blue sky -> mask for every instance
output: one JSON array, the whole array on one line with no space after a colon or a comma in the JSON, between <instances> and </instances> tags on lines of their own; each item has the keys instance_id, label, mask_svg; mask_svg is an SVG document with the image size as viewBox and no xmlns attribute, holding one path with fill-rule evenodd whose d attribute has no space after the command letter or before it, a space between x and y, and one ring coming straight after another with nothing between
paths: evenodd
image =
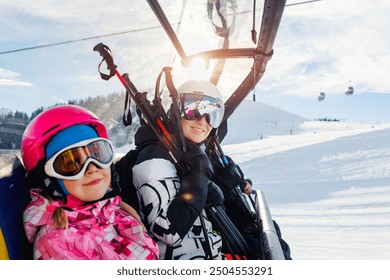
<instances>
[{"instance_id":1,"label":"blue sky","mask_svg":"<svg viewBox=\"0 0 390 280\"><path fill-rule=\"evenodd\" d=\"M386 106L390 103L390 82L388 76L390 72L390 19L390 2L386 0L369 1L359 0L323 0L304 5L286 7L274 45L274 55L268 63L266 72L255 90L257 100L310 119L325 117L357 122L390 122L390 115ZM131 72L136 84L146 88L153 87L158 71L149 69L160 69L169 59L162 54L164 50L172 49L164 35L154 30L149 30L45 48L26 51L0 54L0 106L29 113L41 106L49 106L58 102L123 91L118 81L103 82L97 75L97 65L101 58L92 49L99 41L107 42L115 53L121 66ZM0 53L12 50L145 28L159 25L145 1L118 1L92 0L87 2L50 0L10 1L0 0L0 32L1 36ZM343 93L349 84L356 90L352 96L347 96ZM322 90L327 96L322 103L316 99ZM287 4L298 2L288 0Z\"/></svg>"}]
</instances>

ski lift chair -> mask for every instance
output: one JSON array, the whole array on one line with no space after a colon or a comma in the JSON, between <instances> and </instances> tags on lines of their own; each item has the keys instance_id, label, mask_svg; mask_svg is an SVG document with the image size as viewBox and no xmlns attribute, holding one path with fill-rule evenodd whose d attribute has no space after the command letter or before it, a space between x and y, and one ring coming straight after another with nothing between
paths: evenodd
<instances>
[{"instance_id":1,"label":"ski lift chair","mask_svg":"<svg viewBox=\"0 0 390 280\"><path fill-rule=\"evenodd\" d=\"M322 91L318 97L318 100L321 101L323 101L325 98L325 93L323 92Z\"/></svg>"},{"instance_id":2,"label":"ski lift chair","mask_svg":"<svg viewBox=\"0 0 390 280\"><path fill-rule=\"evenodd\" d=\"M348 86L348 87L345 92L346 95L348 96L353 94L354 90L355 89L351 86Z\"/></svg>"},{"instance_id":3,"label":"ski lift chair","mask_svg":"<svg viewBox=\"0 0 390 280\"><path fill-rule=\"evenodd\" d=\"M1 154L0 167L0 259L21 260L32 259L32 245L28 243L23 226L23 211L30 200L30 196L26 187L25 178L25 170L19 157L19 152L8 152L4 154Z\"/></svg>"}]
</instances>

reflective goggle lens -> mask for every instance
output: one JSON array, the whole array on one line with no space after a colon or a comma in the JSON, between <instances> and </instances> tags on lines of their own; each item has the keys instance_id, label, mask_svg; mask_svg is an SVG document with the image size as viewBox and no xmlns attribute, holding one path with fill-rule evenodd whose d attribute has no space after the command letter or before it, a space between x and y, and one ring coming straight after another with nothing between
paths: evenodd
<instances>
[{"instance_id":1,"label":"reflective goggle lens","mask_svg":"<svg viewBox=\"0 0 390 280\"><path fill-rule=\"evenodd\" d=\"M48 161L45 166L45 172L50 176L62 179L80 179L85 171L87 163L92 162L102 168L110 166L113 160L114 154L112 146L110 142L103 138L98 138L94 139L91 139L74 144L58 152L50 159ZM84 170L82 174L79 173Z\"/></svg>"},{"instance_id":2,"label":"reflective goggle lens","mask_svg":"<svg viewBox=\"0 0 390 280\"><path fill-rule=\"evenodd\" d=\"M219 126L223 118L224 112L224 105L222 101L216 98L200 94L182 94L182 102L184 109L184 111L182 115L185 119L190 120L195 120L200 118L205 115L206 115L208 123L213 127L216 128Z\"/></svg>"}]
</instances>

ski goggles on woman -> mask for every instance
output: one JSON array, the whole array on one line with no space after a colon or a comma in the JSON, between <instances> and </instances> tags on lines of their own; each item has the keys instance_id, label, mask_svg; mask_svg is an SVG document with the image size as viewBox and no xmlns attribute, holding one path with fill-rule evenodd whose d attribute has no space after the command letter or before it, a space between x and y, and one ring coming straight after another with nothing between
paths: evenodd
<instances>
[{"instance_id":1,"label":"ski goggles on woman","mask_svg":"<svg viewBox=\"0 0 390 280\"><path fill-rule=\"evenodd\" d=\"M214 128L216 128L220 125L223 118L224 112L224 105L222 100L212 97L201 94L192 94L182 94L181 100L183 105L182 110L182 117L187 120L195 120L200 118L205 115L208 123Z\"/></svg>"},{"instance_id":2,"label":"ski goggles on woman","mask_svg":"<svg viewBox=\"0 0 390 280\"><path fill-rule=\"evenodd\" d=\"M112 164L114 156L113 147L110 141L104 138L93 138L73 144L59 151L50 158L46 163L44 167L45 173L49 176L60 179L71 180L77 180L82 178L89 164L92 163L101 168L107 168Z\"/></svg>"}]
</instances>

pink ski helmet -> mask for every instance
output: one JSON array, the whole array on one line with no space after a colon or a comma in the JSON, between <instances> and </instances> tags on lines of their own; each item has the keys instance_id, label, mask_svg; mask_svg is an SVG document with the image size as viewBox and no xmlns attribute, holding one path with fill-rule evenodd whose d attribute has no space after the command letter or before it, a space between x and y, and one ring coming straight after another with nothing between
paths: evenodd
<instances>
[{"instance_id":1,"label":"pink ski helmet","mask_svg":"<svg viewBox=\"0 0 390 280\"><path fill-rule=\"evenodd\" d=\"M71 126L78 125L88 125L92 127L100 137L108 139L108 135L105 126L97 116L89 110L79 106L73 105L62 105L53 107L42 112L31 121L26 128L22 137L21 148L21 155L24 166L27 172L32 171L37 165L39 161L45 158L45 147L55 134Z\"/></svg>"}]
</instances>

